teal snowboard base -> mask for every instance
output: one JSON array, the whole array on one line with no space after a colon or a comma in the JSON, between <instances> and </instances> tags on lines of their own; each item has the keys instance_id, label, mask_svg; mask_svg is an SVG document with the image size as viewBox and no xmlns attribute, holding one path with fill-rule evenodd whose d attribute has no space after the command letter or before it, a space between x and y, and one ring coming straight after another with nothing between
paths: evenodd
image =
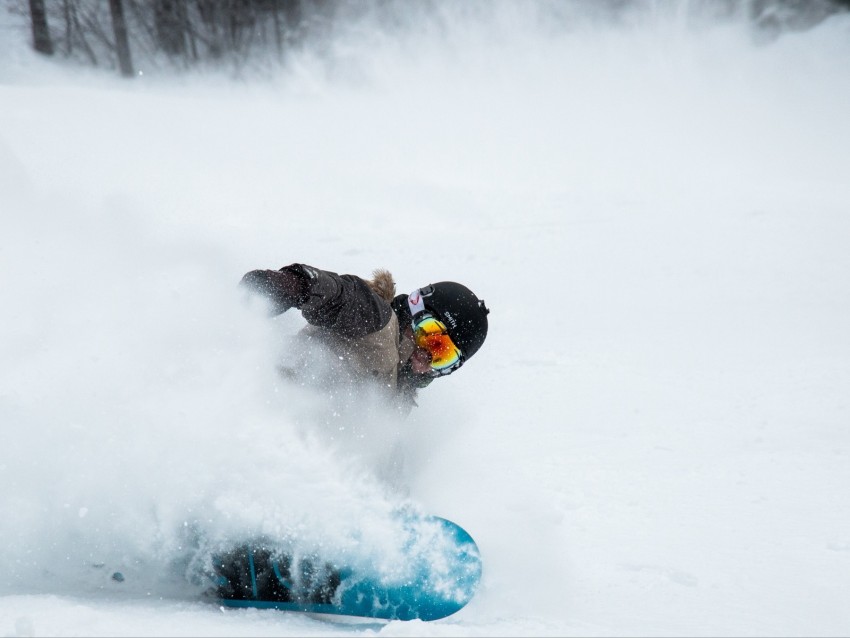
<instances>
[{"instance_id":1,"label":"teal snowboard base","mask_svg":"<svg viewBox=\"0 0 850 638\"><path fill-rule=\"evenodd\" d=\"M433 620L446 617L460 610L472 599L481 576L482 566L478 548L468 533L456 524L441 517L405 519L405 568L395 577L388 577L371 568L340 566L321 561L315 556L298 556L275 549L269 543L248 543L214 558L216 597L223 606L239 608L260 608L394 620Z\"/></svg>"}]
</instances>

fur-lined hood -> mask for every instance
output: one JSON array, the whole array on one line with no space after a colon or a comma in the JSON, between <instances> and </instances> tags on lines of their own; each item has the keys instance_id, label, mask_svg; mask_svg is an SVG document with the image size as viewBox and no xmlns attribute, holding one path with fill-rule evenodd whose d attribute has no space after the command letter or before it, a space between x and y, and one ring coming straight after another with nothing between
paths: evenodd
<instances>
[{"instance_id":1,"label":"fur-lined hood","mask_svg":"<svg viewBox=\"0 0 850 638\"><path fill-rule=\"evenodd\" d=\"M370 288L383 299L390 304L396 296L396 285L390 272L385 269L375 269L372 274L372 280L367 281Z\"/></svg>"}]
</instances>

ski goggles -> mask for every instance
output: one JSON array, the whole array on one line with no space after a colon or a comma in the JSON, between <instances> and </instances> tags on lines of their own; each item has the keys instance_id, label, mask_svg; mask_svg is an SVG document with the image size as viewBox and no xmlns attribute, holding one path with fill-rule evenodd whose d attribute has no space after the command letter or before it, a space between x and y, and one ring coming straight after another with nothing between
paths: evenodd
<instances>
[{"instance_id":1,"label":"ski goggles","mask_svg":"<svg viewBox=\"0 0 850 638\"><path fill-rule=\"evenodd\" d=\"M431 357L431 372L433 376L440 376L449 374L458 368L464 361L461 349L455 345L448 333L446 325L431 314L425 309L423 297L431 294L432 290L429 286L413 291L408 297L408 306L411 312L413 333L416 346L428 352Z\"/></svg>"},{"instance_id":2,"label":"ski goggles","mask_svg":"<svg viewBox=\"0 0 850 638\"><path fill-rule=\"evenodd\" d=\"M425 314L413 322L413 332L415 344L430 354L432 374L439 376L449 374L459 367L463 361L462 351L454 343L449 335L445 324L429 314Z\"/></svg>"}]
</instances>

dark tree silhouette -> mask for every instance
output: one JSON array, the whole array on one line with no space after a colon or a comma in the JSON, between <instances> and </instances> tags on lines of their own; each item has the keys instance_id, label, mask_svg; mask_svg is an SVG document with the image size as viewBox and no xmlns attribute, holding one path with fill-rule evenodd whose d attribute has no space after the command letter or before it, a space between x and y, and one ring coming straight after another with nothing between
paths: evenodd
<instances>
[{"instance_id":1,"label":"dark tree silhouette","mask_svg":"<svg viewBox=\"0 0 850 638\"><path fill-rule=\"evenodd\" d=\"M132 77L134 75L129 45L127 27L124 14L123 5L123 0L110 0L110 10L115 38L116 48L121 74L125 77Z\"/></svg>"},{"instance_id":2,"label":"dark tree silhouette","mask_svg":"<svg viewBox=\"0 0 850 638\"><path fill-rule=\"evenodd\" d=\"M154 4L154 20L156 36L159 47L165 52L171 55L183 55L186 50L186 30L183 18L183 3L173 0L156 0Z\"/></svg>"},{"instance_id":3,"label":"dark tree silhouette","mask_svg":"<svg viewBox=\"0 0 850 638\"><path fill-rule=\"evenodd\" d=\"M44 0L29 0L34 45L35 50L46 55L52 55L54 51L53 45L47 21L47 14L45 9Z\"/></svg>"}]
</instances>

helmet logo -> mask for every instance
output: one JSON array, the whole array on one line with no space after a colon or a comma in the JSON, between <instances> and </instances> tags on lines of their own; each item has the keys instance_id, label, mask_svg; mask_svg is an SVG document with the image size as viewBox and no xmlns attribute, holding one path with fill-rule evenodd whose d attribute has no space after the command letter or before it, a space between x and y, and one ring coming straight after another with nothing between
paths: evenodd
<instances>
[{"instance_id":1,"label":"helmet logo","mask_svg":"<svg viewBox=\"0 0 850 638\"><path fill-rule=\"evenodd\" d=\"M457 319L453 316L451 312L447 311L442 313L447 323L449 323L452 328L457 328Z\"/></svg>"}]
</instances>

